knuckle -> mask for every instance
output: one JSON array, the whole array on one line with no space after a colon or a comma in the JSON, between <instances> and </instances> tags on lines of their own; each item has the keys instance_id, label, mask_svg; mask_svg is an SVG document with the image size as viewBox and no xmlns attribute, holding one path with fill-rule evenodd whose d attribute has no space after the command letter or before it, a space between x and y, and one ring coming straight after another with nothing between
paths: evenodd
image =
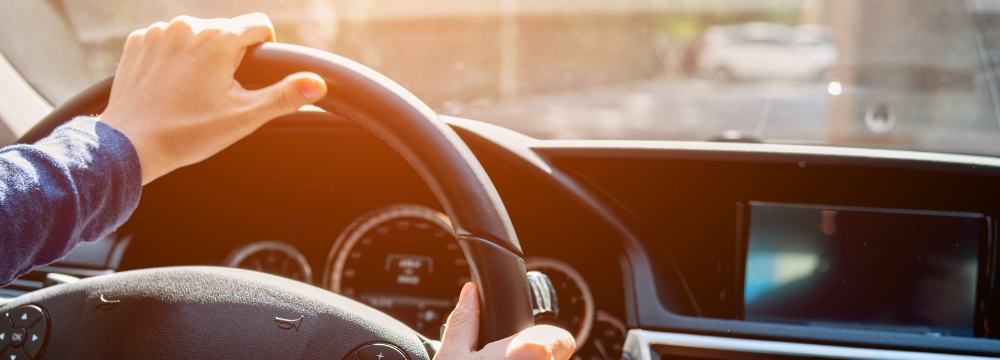
<instances>
[{"instance_id":1,"label":"knuckle","mask_svg":"<svg viewBox=\"0 0 1000 360\"><path fill-rule=\"evenodd\" d=\"M140 36L145 39L150 39L148 40L154 41L162 36L166 27L166 24L162 22L157 22L142 30L140 30L141 34L137 36Z\"/></svg>"},{"instance_id":2,"label":"knuckle","mask_svg":"<svg viewBox=\"0 0 1000 360\"><path fill-rule=\"evenodd\" d=\"M478 321L480 315L478 309L465 306L457 306L448 319L448 327L450 328L463 329L472 325L471 323Z\"/></svg>"},{"instance_id":3,"label":"knuckle","mask_svg":"<svg viewBox=\"0 0 1000 360\"><path fill-rule=\"evenodd\" d=\"M251 30L256 31L266 30L267 31L273 32L273 25L269 17L265 14L257 12L258 13L252 13L239 16L230 20L235 28L240 30L235 32L244 33Z\"/></svg>"},{"instance_id":4,"label":"knuckle","mask_svg":"<svg viewBox=\"0 0 1000 360\"><path fill-rule=\"evenodd\" d=\"M145 33L148 34L156 34L161 33L166 29L168 24L163 22L157 22L152 24L148 27L147 28Z\"/></svg>"},{"instance_id":5,"label":"knuckle","mask_svg":"<svg viewBox=\"0 0 1000 360\"><path fill-rule=\"evenodd\" d=\"M198 37L205 40L225 39L229 39L229 35L231 31L229 28L228 19L209 19L207 20L202 20L199 24L197 32L196 31Z\"/></svg>"},{"instance_id":6,"label":"knuckle","mask_svg":"<svg viewBox=\"0 0 1000 360\"><path fill-rule=\"evenodd\" d=\"M170 22L167 27L166 30L170 32L177 33L193 33L193 26L192 22L187 19L183 17L177 17Z\"/></svg>"},{"instance_id":7,"label":"knuckle","mask_svg":"<svg viewBox=\"0 0 1000 360\"><path fill-rule=\"evenodd\" d=\"M139 30L132 31L128 36L126 39L126 44L131 43L138 42L142 40L142 39L145 35L147 31L147 29L137 29Z\"/></svg>"},{"instance_id":8,"label":"knuckle","mask_svg":"<svg viewBox=\"0 0 1000 360\"><path fill-rule=\"evenodd\" d=\"M457 310L448 318L448 329L456 329L455 331L459 331L457 329L464 329L469 327L471 321L470 316L472 315L466 313L461 310Z\"/></svg>"},{"instance_id":9,"label":"knuckle","mask_svg":"<svg viewBox=\"0 0 1000 360\"><path fill-rule=\"evenodd\" d=\"M283 112L291 112L297 110L299 107L299 98L293 90L289 90L285 91L281 91L278 96L276 100L277 104L279 110Z\"/></svg>"},{"instance_id":10,"label":"knuckle","mask_svg":"<svg viewBox=\"0 0 1000 360\"><path fill-rule=\"evenodd\" d=\"M185 24L189 25L194 22L196 18L189 16L185 15L181 15L174 18L170 21L170 24Z\"/></svg>"}]
</instances>

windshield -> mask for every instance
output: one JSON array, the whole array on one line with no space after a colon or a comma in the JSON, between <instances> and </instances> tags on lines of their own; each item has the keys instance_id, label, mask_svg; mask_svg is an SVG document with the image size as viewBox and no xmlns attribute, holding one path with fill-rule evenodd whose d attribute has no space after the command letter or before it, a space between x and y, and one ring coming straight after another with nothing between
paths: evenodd
<instances>
[{"instance_id":1,"label":"windshield","mask_svg":"<svg viewBox=\"0 0 1000 360\"><path fill-rule=\"evenodd\" d=\"M278 40L334 52L371 67L403 85L440 113L486 121L542 139L629 139L738 141L834 145L1000 155L1000 92L997 73L1000 62L1000 2L983 0L774 0L770 1L582 0L135 0L42 0L0 2L0 51L33 87L55 105L114 72L125 38L132 30L184 14L200 17L230 17L253 11L267 12L275 24Z\"/></svg>"}]
</instances>

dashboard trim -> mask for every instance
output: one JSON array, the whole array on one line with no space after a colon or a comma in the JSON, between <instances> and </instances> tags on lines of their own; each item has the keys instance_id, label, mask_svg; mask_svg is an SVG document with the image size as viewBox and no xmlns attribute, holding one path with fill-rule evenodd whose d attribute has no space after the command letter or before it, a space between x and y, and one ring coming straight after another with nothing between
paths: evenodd
<instances>
[{"instance_id":1,"label":"dashboard trim","mask_svg":"<svg viewBox=\"0 0 1000 360\"><path fill-rule=\"evenodd\" d=\"M919 352L810 344L762 340L731 338L633 329L628 332L624 348L634 359L653 360L652 347L657 345L771 355L795 356L834 359L862 359L885 360L905 359L916 360L984 360L993 358L976 356Z\"/></svg>"},{"instance_id":2,"label":"dashboard trim","mask_svg":"<svg viewBox=\"0 0 1000 360\"><path fill-rule=\"evenodd\" d=\"M724 143L704 142L620 140L537 140L531 144L532 150L545 156L558 157L584 157L590 159L608 159L627 158L639 160L715 160L739 162L746 161L780 163L801 167L817 164L845 166L876 166L882 168L907 169L926 171L942 171L977 175L1000 176L1000 158L988 156L953 154L898 150L806 145Z\"/></svg>"},{"instance_id":3,"label":"dashboard trim","mask_svg":"<svg viewBox=\"0 0 1000 360\"><path fill-rule=\"evenodd\" d=\"M937 158L942 160L955 162L957 158L967 158L996 159L991 156L967 155L960 154L891 149L837 146L833 145L816 145L772 143L719 142L705 141L663 140L580 140L564 139L542 140L535 139L545 147L560 148L644 149L706 150L752 152L783 152L810 153L826 155L852 155L870 157L915 157Z\"/></svg>"}]
</instances>

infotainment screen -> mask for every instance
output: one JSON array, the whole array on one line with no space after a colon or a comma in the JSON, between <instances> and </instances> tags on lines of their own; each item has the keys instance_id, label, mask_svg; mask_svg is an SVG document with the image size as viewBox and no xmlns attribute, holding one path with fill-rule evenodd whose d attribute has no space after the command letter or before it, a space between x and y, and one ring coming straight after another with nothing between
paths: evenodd
<instances>
[{"instance_id":1,"label":"infotainment screen","mask_svg":"<svg viewBox=\"0 0 1000 360\"><path fill-rule=\"evenodd\" d=\"M750 202L747 232L743 297L744 319L750 321L775 322L834 327L910 332L941 336L973 336L980 240L985 218L983 214Z\"/></svg>"}]
</instances>

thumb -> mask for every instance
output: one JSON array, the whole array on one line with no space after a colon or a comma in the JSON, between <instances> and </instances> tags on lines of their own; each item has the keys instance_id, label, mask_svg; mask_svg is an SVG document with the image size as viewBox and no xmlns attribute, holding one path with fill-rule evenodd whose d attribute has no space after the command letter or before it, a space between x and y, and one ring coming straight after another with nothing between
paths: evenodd
<instances>
[{"instance_id":1,"label":"thumb","mask_svg":"<svg viewBox=\"0 0 1000 360\"><path fill-rule=\"evenodd\" d=\"M438 354L446 356L438 358L461 358L476 351L478 340L480 317L480 302L476 283L469 282L463 287L458 304L448 319L446 328L442 338L442 346Z\"/></svg>"},{"instance_id":2,"label":"thumb","mask_svg":"<svg viewBox=\"0 0 1000 360\"><path fill-rule=\"evenodd\" d=\"M296 112L301 106L313 103L321 99L326 95L327 89L325 81L318 74L304 72L289 75L277 83L262 89L251 91L256 113L267 120Z\"/></svg>"}]
</instances>

